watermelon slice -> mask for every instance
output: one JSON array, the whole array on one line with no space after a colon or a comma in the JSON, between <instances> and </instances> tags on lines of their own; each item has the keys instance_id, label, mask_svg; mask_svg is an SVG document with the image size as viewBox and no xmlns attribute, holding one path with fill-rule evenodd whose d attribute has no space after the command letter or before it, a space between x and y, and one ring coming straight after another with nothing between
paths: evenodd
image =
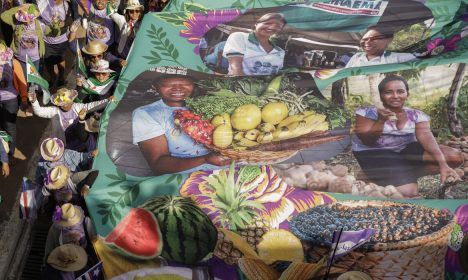
<instances>
[{"instance_id":1,"label":"watermelon slice","mask_svg":"<svg viewBox=\"0 0 468 280\"><path fill-rule=\"evenodd\" d=\"M155 258L161 254L163 245L162 237L158 222L153 213L147 210L139 208L132 208L128 214L124 218L105 239L104 241L108 246L121 255L132 258L145 260Z\"/></svg>"}]
</instances>

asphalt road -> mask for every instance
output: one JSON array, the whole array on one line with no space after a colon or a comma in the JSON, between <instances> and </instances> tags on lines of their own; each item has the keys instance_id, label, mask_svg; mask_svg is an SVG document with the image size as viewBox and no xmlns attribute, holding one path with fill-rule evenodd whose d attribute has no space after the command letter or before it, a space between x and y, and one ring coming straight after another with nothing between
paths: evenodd
<instances>
[{"instance_id":1,"label":"asphalt road","mask_svg":"<svg viewBox=\"0 0 468 280\"><path fill-rule=\"evenodd\" d=\"M44 119L34 116L33 117L23 118L17 117L17 146L25 155L27 159L23 161L18 160L10 166L10 176L6 178L0 176L0 193L2 200L0 204L0 226L13 214L17 214L20 212L13 213L19 209L13 209L13 206L17 199L21 186L22 177L31 172L31 167L28 169L28 164L36 151L39 144L39 141L50 119ZM34 164L32 161L30 165Z\"/></svg>"}]
</instances>

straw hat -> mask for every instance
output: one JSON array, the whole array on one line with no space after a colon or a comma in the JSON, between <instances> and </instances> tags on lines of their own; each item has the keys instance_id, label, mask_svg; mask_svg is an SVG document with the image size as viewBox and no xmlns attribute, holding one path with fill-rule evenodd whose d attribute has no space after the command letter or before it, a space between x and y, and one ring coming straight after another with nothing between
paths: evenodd
<instances>
[{"instance_id":1,"label":"straw hat","mask_svg":"<svg viewBox=\"0 0 468 280\"><path fill-rule=\"evenodd\" d=\"M82 48L82 50L85 54L92 55L98 55L103 53L107 50L108 46L100 41L95 40L90 42Z\"/></svg>"},{"instance_id":2,"label":"straw hat","mask_svg":"<svg viewBox=\"0 0 468 280\"><path fill-rule=\"evenodd\" d=\"M55 161L59 160L62 156L65 150L64 144L62 140L58 138L54 137L55 138L48 138L44 140L41 144L40 148L40 152L43 158L48 161Z\"/></svg>"},{"instance_id":3,"label":"straw hat","mask_svg":"<svg viewBox=\"0 0 468 280\"><path fill-rule=\"evenodd\" d=\"M73 103L73 101L77 96L78 94L76 90L69 89L65 88L60 88L62 89L58 89L56 93L51 96L51 103L57 106L62 106L67 105Z\"/></svg>"},{"instance_id":4,"label":"straw hat","mask_svg":"<svg viewBox=\"0 0 468 280\"><path fill-rule=\"evenodd\" d=\"M138 10L136 9L144 10L144 6L140 4L141 3L137 0L128 0L126 3L126 5L124 11L124 15L126 12L126 10Z\"/></svg>"},{"instance_id":5,"label":"straw hat","mask_svg":"<svg viewBox=\"0 0 468 280\"><path fill-rule=\"evenodd\" d=\"M33 20L37 18L40 14L40 13L36 5L32 4L24 4L20 6L19 6L17 10L14 15L17 21L24 22L28 22Z\"/></svg>"},{"instance_id":6,"label":"straw hat","mask_svg":"<svg viewBox=\"0 0 468 280\"><path fill-rule=\"evenodd\" d=\"M95 117L96 116L91 116L91 117L85 120L85 130L92 133L99 132L100 120Z\"/></svg>"},{"instance_id":7,"label":"straw hat","mask_svg":"<svg viewBox=\"0 0 468 280\"><path fill-rule=\"evenodd\" d=\"M91 72L96 73L114 73L116 72L110 69L109 68L109 62L106 60L100 59L102 60L97 61L97 62L90 70Z\"/></svg>"},{"instance_id":8,"label":"straw hat","mask_svg":"<svg viewBox=\"0 0 468 280\"><path fill-rule=\"evenodd\" d=\"M0 42L0 65L3 65L9 62L13 57L13 50L6 46L5 42L2 39Z\"/></svg>"},{"instance_id":9,"label":"straw hat","mask_svg":"<svg viewBox=\"0 0 468 280\"><path fill-rule=\"evenodd\" d=\"M57 225L63 227L69 227L83 222L83 211L80 206L75 206L69 203L66 203L61 206L61 218L55 222Z\"/></svg>"},{"instance_id":10,"label":"straw hat","mask_svg":"<svg viewBox=\"0 0 468 280\"><path fill-rule=\"evenodd\" d=\"M70 175L70 170L64 165L59 165L52 168L47 171L47 176L45 184L47 188L52 190L56 190L60 189L64 187Z\"/></svg>"},{"instance_id":11,"label":"straw hat","mask_svg":"<svg viewBox=\"0 0 468 280\"><path fill-rule=\"evenodd\" d=\"M81 247L77 245L71 244L65 244L55 248L50 254L47 259L47 263L56 269L61 271L72 272L77 271L82 269L86 266L88 258L85 250Z\"/></svg>"}]
</instances>

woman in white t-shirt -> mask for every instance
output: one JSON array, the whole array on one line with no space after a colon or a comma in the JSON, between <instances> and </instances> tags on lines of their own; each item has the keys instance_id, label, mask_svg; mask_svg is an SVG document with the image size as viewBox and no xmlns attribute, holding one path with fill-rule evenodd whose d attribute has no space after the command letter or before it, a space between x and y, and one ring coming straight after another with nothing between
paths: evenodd
<instances>
[{"instance_id":1,"label":"woman in white t-shirt","mask_svg":"<svg viewBox=\"0 0 468 280\"><path fill-rule=\"evenodd\" d=\"M269 75L276 74L283 66L285 51L271 42L270 37L281 31L286 24L286 21L283 15L278 13L268 13L259 18L255 25L255 29L252 33L234 32L228 38L224 47L223 56L227 58L229 63L228 75Z\"/></svg>"},{"instance_id":2,"label":"woman in white t-shirt","mask_svg":"<svg viewBox=\"0 0 468 280\"><path fill-rule=\"evenodd\" d=\"M394 75L389 75L381 81L378 87L380 95L384 108L378 108L374 106L359 108L356 112L355 134L352 139L352 150L363 171L370 180L382 186L393 185L406 197L418 197L418 191L417 179L421 176L440 173L442 183L451 177L455 180L460 180L459 175L451 168L461 165L463 161L463 157L460 152L452 148L438 144L432 134L429 122L429 118L424 112L403 106L409 94L407 81L402 77Z\"/></svg>"}]
</instances>

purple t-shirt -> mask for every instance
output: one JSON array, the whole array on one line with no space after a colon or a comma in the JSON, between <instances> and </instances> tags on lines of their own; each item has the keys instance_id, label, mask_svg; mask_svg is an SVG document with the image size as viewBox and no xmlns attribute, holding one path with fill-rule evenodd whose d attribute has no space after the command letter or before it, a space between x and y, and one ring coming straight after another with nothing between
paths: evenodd
<instances>
[{"instance_id":1,"label":"purple t-shirt","mask_svg":"<svg viewBox=\"0 0 468 280\"><path fill-rule=\"evenodd\" d=\"M109 46L114 42L114 23L112 19L107 15L106 9L101 10L94 10L94 12L89 18L87 32L87 41L89 42L95 40L97 40Z\"/></svg>"},{"instance_id":2,"label":"purple t-shirt","mask_svg":"<svg viewBox=\"0 0 468 280\"><path fill-rule=\"evenodd\" d=\"M36 61L40 59L39 52L38 37L36 34L36 23L38 22L40 23L43 35L45 30L45 25L38 21L34 20L30 25L21 24L24 26L24 30L20 36L19 35L18 42L17 51L15 55L18 59L24 62L26 61L26 54L30 57L32 61ZM16 27L21 29L21 26Z\"/></svg>"},{"instance_id":3,"label":"purple t-shirt","mask_svg":"<svg viewBox=\"0 0 468 280\"><path fill-rule=\"evenodd\" d=\"M4 101L11 100L17 98L18 94L18 93L13 83L13 75L12 62L10 61L4 65L0 65L0 80L6 82L6 87L4 88L0 88L0 101Z\"/></svg>"},{"instance_id":4,"label":"purple t-shirt","mask_svg":"<svg viewBox=\"0 0 468 280\"><path fill-rule=\"evenodd\" d=\"M354 134L352 138L352 151L360 151L380 149L392 150L398 152L404 149L409 144L417 141L415 132L417 123L423 122L427 122L430 120L429 116L421 111L415 109L404 107L403 109L406 113L407 117L407 121L402 129L398 129L395 121L387 120L384 124L383 132L376 142L374 146L368 146L362 143L362 141ZM357 109L355 114L369 119L376 120L378 119L378 114L376 106L370 106Z\"/></svg>"},{"instance_id":5,"label":"purple t-shirt","mask_svg":"<svg viewBox=\"0 0 468 280\"><path fill-rule=\"evenodd\" d=\"M68 1L64 1L57 5L55 0L44 0L49 1L49 5L47 5L45 9L41 14L42 22L49 26L53 22L60 22L64 24L65 22L69 7ZM56 37L44 36L44 41L49 44L57 44L62 43L68 40L67 36L67 32L63 32L58 36Z\"/></svg>"}]
</instances>

